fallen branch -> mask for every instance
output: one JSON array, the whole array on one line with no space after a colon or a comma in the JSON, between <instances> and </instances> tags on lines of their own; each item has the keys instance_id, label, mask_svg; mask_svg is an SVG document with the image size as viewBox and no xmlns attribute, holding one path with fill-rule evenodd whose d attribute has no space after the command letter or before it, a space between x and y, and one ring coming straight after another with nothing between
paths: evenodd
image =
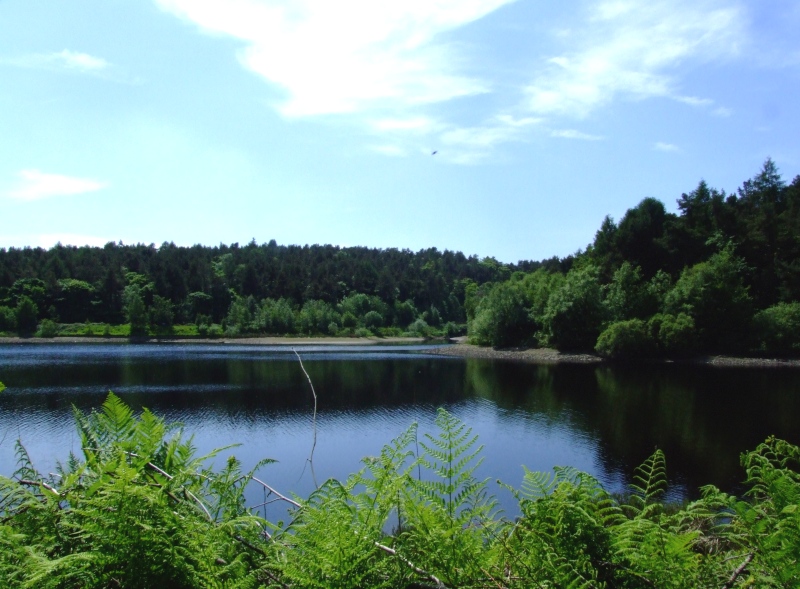
<instances>
[{"instance_id":1,"label":"fallen branch","mask_svg":"<svg viewBox=\"0 0 800 589\"><path fill-rule=\"evenodd\" d=\"M374 545L381 550L397 558L418 574L430 580L435 583L438 589L447 589L446 586L442 581L432 574L416 566L412 562L400 555L396 550L374 541Z\"/></svg>"},{"instance_id":2,"label":"fallen branch","mask_svg":"<svg viewBox=\"0 0 800 589\"><path fill-rule=\"evenodd\" d=\"M265 488L271 493L277 496L279 499L287 502L298 508L302 508L301 504L289 498L282 494L266 483L255 477L251 477L251 481L252 480L261 485Z\"/></svg>"},{"instance_id":3,"label":"fallen branch","mask_svg":"<svg viewBox=\"0 0 800 589\"><path fill-rule=\"evenodd\" d=\"M313 415L312 419L313 427L313 440L312 447L308 461L310 465L313 481L316 488L319 488L315 475L313 461L313 457L317 441L317 429L316 425L317 409L317 396L312 382L310 377L305 369L300 356L293 347L292 350L298 358L301 368L309 383L314 401Z\"/></svg>"},{"instance_id":4,"label":"fallen branch","mask_svg":"<svg viewBox=\"0 0 800 589\"><path fill-rule=\"evenodd\" d=\"M740 575L744 572L747 567L752 561L756 553L750 553L740 565L737 569L735 569L728 581L723 585L722 589L729 589L733 586Z\"/></svg>"},{"instance_id":5,"label":"fallen branch","mask_svg":"<svg viewBox=\"0 0 800 589\"><path fill-rule=\"evenodd\" d=\"M57 496L62 497L58 490L44 482L40 481L35 481L24 479L18 481L21 485L32 486L38 486L42 487Z\"/></svg>"}]
</instances>

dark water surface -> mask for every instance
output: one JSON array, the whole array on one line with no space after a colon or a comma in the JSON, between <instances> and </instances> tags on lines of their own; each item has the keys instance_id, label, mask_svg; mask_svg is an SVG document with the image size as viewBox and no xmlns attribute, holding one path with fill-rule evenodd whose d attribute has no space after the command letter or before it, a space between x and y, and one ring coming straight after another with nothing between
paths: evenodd
<instances>
[{"instance_id":1,"label":"dark water surface","mask_svg":"<svg viewBox=\"0 0 800 589\"><path fill-rule=\"evenodd\" d=\"M539 366L507 362L427 356L422 352L427 346L297 347L318 394L319 407L314 468L317 479L343 478L359 468L361 457L378 454L382 446L417 421L422 432L432 432L437 407L444 407L467 423L485 446L480 475L519 486L523 464L533 470L549 470L556 465L570 465L594 474L611 490L622 491L634 469L658 446L666 452L672 498L695 496L699 486L712 483L735 493L743 477L738 456L772 434L800 444L800 372L789 369L717 368L704 366L656 365L635 368L588 365ZM170 420L182 422L201 453L236 442L242 445L230 451L248 466L267 456L280 461L261 470L261 476L283 491L305 496L314 488L307 462L312 442L312 394L291 348L237 345L154 344L150 345L0 345L0 379L8 388L0 397L0 475L14 472L14 441L20 438L41 471L47 472L71 451L80 452L70 406L86 411L100 405L110 389L134 408L147 407ZM514 511L509 499L498 492L508 511Z\"/></svg>"}]
</instances>

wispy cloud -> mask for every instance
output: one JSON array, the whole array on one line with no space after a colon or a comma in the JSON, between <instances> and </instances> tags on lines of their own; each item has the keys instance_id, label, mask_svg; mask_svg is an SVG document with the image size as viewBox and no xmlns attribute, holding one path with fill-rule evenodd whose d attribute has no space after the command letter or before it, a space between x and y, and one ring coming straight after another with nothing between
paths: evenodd
<instances>
[{"instance_id":1,"label":"wispy cloud","mask_svg":"<svg viewBox=\"0 0 800 589\"><path fill-rule=\"evenodd\" d=\"M707 98L703 98L691 96L675 96L674 99L687 105L700 107L701 106L710 106L715 102L711 99Z\"/></svg>"},{"instance_id":2,"label":"wispy cloud","mask_svg":"<svg viewBox=\"0 0 800 589\"><path fill-rule=\"evenodd\" d=\"M98 72L104 70L110 66L109 62L102 58L79 52L64 49L60 52L50 53L32 54L6 59L2 62L19 67L43 69L61 69L87 73L92 72Z\"/></svg>"},{"instance_id":3,"label":"wispy cloud","mask_svg":"<svg viewBox=\"0 0 800 589\"><path fill-rule=\"evenodd\" d=\"M593 141L598 141L604 139L604 137L585 133L572 129L568 129L564 130L552 130L549 136L557 138L573 139Z\"/></svg>"},{"instance_id":4,"label":"wispy cloud","mask_svg":"<svg viewBox=\"0 0 800 589\"><path fill-rule=\"evenodd\" d=\"M368 108L387 108L435 103L489 91L489 86L485 81L461 74L459 54L454 47L436 39L440 35L481 18L513 0L409 0L405 2L377 2L365 0L296 0L290 3L277 0L154 0L162 9L194 23L206 32L233 36L245 44L239 55L242 65L285 90L286 98L277 105L282 114L293 117L362 111Z\"/></svg>"},{"instance_id":5,"label":"wispy cloud","mask_svg":"<svg viewBox=\"0 0 800 589\"><path fill-rule=\"evenodd\" d=\"M679 152L680 148L676 145L670 143L662 142L656 142L653 147L654 150L665 152Z\"/></svg>"},{"instance_id":6,"label":"wispy cloud","mask_svg":"<svg viewBox=\"0 0 800 589\"><path fill-rule=\"evenodd\" d=\"M73 195L97 191L106 187L106 183L95 180L41 172L35 169L27 169L19 172L19 178L18 185L6 194L11 198L24 201L34 201L52 197Z\"/></svg>"},{"instance_id":7,"label":"wispy cloud","mask_svg":"<svg viewBox=\"0 0 800 589\"><path fill-rule=\"evenodd\" d=\"M600 107L620 97L639 99L658 96L671 97L690 103L702 103L706 99L680 96L671 73L686 60L709 60L737 55L744 25L742 11L735 5L713 0L684 1L662 0L615 0L597 3L583 25L562 34L560 38L564 46L561 54L550 58L526 89L527 105L531 112L542 115L584 117Z\"/></svg>"}]
</instances>

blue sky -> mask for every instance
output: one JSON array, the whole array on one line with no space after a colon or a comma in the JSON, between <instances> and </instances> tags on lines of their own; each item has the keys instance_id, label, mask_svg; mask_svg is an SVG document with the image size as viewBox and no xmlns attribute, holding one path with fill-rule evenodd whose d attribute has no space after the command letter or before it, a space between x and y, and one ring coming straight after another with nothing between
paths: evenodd
<instances>
[{"instance_id":1,"label":"blue sky","mask_svg":"<svg viewBox=\"0 0 800 589\"><path fill-rule=\"evenodd\" d=\"M794 0L615 0L560 3L529 0L69 0L0 0L0 247L102 244L111 241L180 245L261 242L451 249L508 262L568 255L590 243L606 214L618 219L645 196L657 197L674 211L676 199L704 179L712 186L732 192L771 156L788 182L800 171L800 4Z\"/></svg>"}]
</instances>

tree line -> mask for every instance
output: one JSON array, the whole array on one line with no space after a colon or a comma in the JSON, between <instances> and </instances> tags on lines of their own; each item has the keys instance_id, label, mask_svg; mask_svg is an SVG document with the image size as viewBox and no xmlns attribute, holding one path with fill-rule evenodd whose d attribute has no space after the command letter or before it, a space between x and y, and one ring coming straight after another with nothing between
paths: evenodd
<instances>
[{"instance_id":1,"label":"tree line","mask_svg":"<svg viewBox=\"0 0 800 589\"><path fill-rule=\"evenodd\" d=\"M797 354L800 350L800 175L787 185L770 158L758 174L731 194L709 187L705 181L678 199L678 214L668 213L660 201L648 197L627 212L618 223L606 216L591 245L561 263L569 269L555 272L543 267L531 272L516 272L507 280L479 287L471 284L466 307L470 337L478 344L497 346L530 345L549 346L564 350L593 350L612 358L687 355L701 353L744 353Z\"/></svg>"},{"instance_id":2,"label":"tree line","mask_svg":"<svg viewBox=\"0 0 800 589\"><path fill-rule=\"evenodd\" d=\"M261 244L180 247L170 243L146 246L109 243L101 248L56 245L52 248L0 248L0 331L32 334L38 330L56 332L66 325L97 323L109 326L128 324L132 334L169 332L173 325L195 325L200 333L333 334L361 329L375 332L415 330L421 332L466 324L465 293L471 286L505 280L516 270L537 268L541 263L504 264L492 259L432 248L419 251L324 245L282 246L273 241Z\"/></svg>"}]
</instances>

